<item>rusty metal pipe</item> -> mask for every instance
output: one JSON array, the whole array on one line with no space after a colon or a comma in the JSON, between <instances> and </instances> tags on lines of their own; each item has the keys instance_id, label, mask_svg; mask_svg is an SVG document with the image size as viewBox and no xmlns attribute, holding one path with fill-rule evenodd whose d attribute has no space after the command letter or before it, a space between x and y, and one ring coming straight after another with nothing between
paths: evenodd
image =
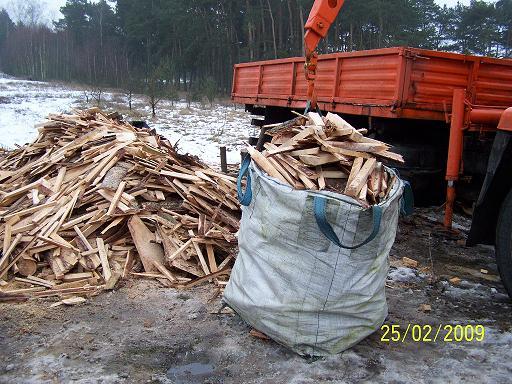
<instances>
[{"instance_id":1,"label":"rusty metal pipe","mask_svg":"<svg viewBox=\"0 0 512 384\"><path fill-rule=\"evenodd\" d=\"M496 109L480 108L476 107L470 111L470 119L471 123L478 124L484 124L496 126L500 120L503 113L503 109Z\"/></svg>"},{"instance_id":2,"label":"rusty metal pipe","mask_svg":"<svg viewBox=\"0 0 512 384\"><path fill-rule=\"evenodd\" d=\"M461 166L463 143L463 132L465 108L465 99L466 89L455 89L453 94L452 111L450 131L449 145L446 178L448 182L447 191L447 197L445 211L444 226L451 229L453 216L453 209L456 193L454 182L458 180Z\"/></svg>"},{"instance_id":3,"label":"rusty metal pipe","mask_svg":"<svg viewBox=\"0 0 512 384\"><path fill-rule=\"evenodd\" d=\"M454 185L454 181L448 181L447 191L447 195L445 208L444 225L445 228L451 229L452 225L453 217L453 210L456 194L455 186Z\"/></svg>"}]
</instances>

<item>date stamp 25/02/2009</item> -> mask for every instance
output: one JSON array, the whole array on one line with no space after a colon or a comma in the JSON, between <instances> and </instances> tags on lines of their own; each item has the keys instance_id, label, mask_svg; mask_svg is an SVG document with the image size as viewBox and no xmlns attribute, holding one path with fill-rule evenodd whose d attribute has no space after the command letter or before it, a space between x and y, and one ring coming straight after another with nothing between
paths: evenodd
<instances>
[{"instance_id":1,"label":"date stamp 25/02/2009","mask_svg":"<svg viewBox=\"0 0 512 384\"><path fill-rule=\"evenodd\" d=\"M426 324L422 325L418 324L408 324L407 326L384 324L381 328L381 336L380 341L386 343L404 343L407 341L427 343L442 342L448 343L471 342L483 342L485 338L485 327L482 325L463 325L441 324L437 326Z\"/></svg>"}]
</instances>

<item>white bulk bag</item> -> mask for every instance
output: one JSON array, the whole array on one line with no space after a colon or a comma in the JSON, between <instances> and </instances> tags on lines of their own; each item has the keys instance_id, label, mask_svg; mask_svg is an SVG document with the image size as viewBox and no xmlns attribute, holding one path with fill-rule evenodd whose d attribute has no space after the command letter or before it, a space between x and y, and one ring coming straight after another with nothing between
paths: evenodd
<instances>
[{"instance_id":1,"label":"white bulk bag","mask_svg":"<svg viewBox=\"0 0 512 384\"><path fill-rule=\"evenodd\" d=\"M239 182L239 196L243 205L239 239L239 253L223 298L248 324L302 355L318 356L338 353L354 345L380 328L387 315L385 283L389 266L388 256L395 238L404 183L398 177L385 202L366 210L355 200L345 195L324 191L295 190L268 176L247 159L243 162ZM249 171L246 193L241 192L241 179Z\"/></svg>"}]
</instances>

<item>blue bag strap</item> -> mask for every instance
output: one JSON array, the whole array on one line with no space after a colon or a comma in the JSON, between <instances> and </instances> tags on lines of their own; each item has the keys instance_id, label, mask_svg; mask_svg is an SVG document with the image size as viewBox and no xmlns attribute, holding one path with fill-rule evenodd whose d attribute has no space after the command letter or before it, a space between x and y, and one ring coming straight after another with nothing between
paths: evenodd
<instances>
[{"instance_id":1,"label":"blue bag strap","mask_svg":"<svg viewBox=\"0 0 512 384\"><path fill-rule=\"evenodd\" d=\"M305 110L304 110L303 114L306 115L310 110L311 106L311 102L309 99L306 104Z\"/></svg>"},{"instance_id":2,"label":"blue bag strap","mask_svg":"<svg viewBox=\"0 0 512 384\"><path fill-rule=\"evenodd\" d=\"M304 109L303 115L307 115L308 112L310 112L311 106L311 102L309 99L306 104L305 111ZM323 115L318 105L317 103L316 113L317 112L320 116L324 116Z\"/></svg>"},{"instance_id":3,"label":"blue bag strap","mask_svg":"<svg viewBox=\"0 0 512 384\"><path fill-rule=\"evenodd\" d=\"M404 188L403 195L401 200L400 209L402 215L407 216L412 215L414 211L414 196L412 188L410 183L409 182L404 180L403 182L404 184Z\"/></svg>"},{"instance_id":4,"label":"blue bag strap","mask_svg":"<svg viewBox=\"0 0 512 384\"><path fill-rule=\"evenodd\" d=\"M314 213L316 221L322 233L332 242L341 248L348 249L357 249L371 242L377 235L379 231L382 217L382 207L376 205L372 206L373 224L373 229L368 238L358 245L352 246L347 246L341 243L338 237L329 223L328 223L325 212L327 200L325 197L315 196L314 199Z\"/></svg>"},{"instance_id":5,"label":"blue bag strap","mask_svg":"<svg viewBox=\"0 0 512 384\"><path fill-rule=\"evenodd\" d=\"M249 206L252 200L251 177L249 173L249 167L251 162L251 158L248 153L244 158L242 162L239 174L237 180L237 189L238 199L241 205L245 206ZM242 185L242 181L244 177L247 177L246 189L244 192Z\"/></svg>"}]
</instances>

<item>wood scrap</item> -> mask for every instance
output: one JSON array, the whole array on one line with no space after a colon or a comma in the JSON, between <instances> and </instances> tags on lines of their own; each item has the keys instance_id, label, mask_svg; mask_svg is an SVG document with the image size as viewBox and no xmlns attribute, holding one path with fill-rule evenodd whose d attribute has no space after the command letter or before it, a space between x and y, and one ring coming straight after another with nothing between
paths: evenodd
<instances>
[{"instance_id":1,"label":"wood scrap","mask_svg":"<svg viewBox=\"0 0 512 384\"><path fill-rule=\"evenodd\" d=\"M113 289L119 278L130 278L135 272L166 279L170 286L185 287L208 280L222 289L226 282L218 277L228 275L233 262L240 214L234 178L211 169L193 157L178 154L167 139L146 128L136 128L94 108L69 115L61 114L50 115L47 122L37 125L39 134L34 142L12 151L3 151L0 181L0 241L3 251L0 257L0 276L9 282L0 286L0 293L11 292L5 301L15 301L33 297L48 297L63 294L95 294L107 289ZM20 291L14 283L37 285L36 289ZM75 283L80 285L67 292L65 287Z\"/></svg>"},{"instance_id":2,"label":"wood scrap","mask_svg":"<svg viewBox=\"0 0 512 384\"><path fill-rule=\"evenodd\" d=\"M368 130L355 128L338 115L329 113L324 117L314 112L310 112L305 116L297 113L298 117L285 123L273 125L266 133L272 137L271 143L264 143L265 152L260 153L250 146L247 150L258 167L270 176L296 189L326 190L347 195L359 201L365 207L384 201L393 187L394 180L381 162L388 160L400 163L404 162L401 155L390 152L390 146L384 142L364 136Z\"/></svg>"},{"instance_id":3,"label":"wood scrap","mask_svg":"<svg viewBox=\"0 0 512 384\"><path fill-rule=\"evenodd\" d=\"M402 264L406 267L413 268L417 268L418 266L418 261L415 260L407 257L403 257L402 260Z\"/></svg>"}]
</instances>

